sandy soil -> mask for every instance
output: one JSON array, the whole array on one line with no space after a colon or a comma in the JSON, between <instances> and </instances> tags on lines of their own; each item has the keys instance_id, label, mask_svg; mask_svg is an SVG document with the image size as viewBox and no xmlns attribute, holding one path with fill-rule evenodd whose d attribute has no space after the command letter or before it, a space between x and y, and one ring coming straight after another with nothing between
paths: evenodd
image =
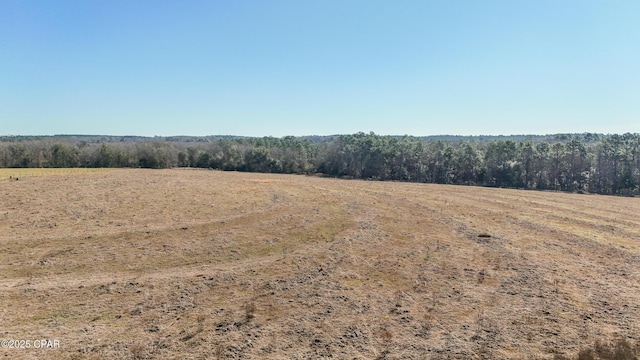
<instances>
[{"instance_id":1,"label":"sandy soil","mask_svg":"<svg viewBox=\"0 0 640 360\"><path fill-rule=\"evenodd\" d=\"M0 180L0 339L31 340L31 349L0 349L4 359L322 359L551 359L559 355L575 357L579 349L591 346L595 341L622 338L635 344L640 338L640 199L471 187L341 180L302 176L237 173L190 169L156 170L127 169L96 172L33 176ZM35 349L35 339L59 340L60 347Z\"/></svg>"}]
</instances>

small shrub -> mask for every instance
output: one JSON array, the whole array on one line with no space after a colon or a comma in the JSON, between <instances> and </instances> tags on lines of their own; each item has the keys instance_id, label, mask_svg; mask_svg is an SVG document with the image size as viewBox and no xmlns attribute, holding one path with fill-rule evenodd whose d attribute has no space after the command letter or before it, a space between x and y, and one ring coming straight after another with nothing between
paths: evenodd
<instances>
[{"instance_id":1,"label":"small shrub","mask_svg":"<svg viewBox=\"0 0 640 360\"><path fill-rule=\"evenodd\" d=\"M129 349L133 357L133 359L142 359L146 350L146 346L143 343L137 342L131 345Z\"/></svg>"},{"instance_id":2,"label":"small shrub","mask_svg":"<svg viewBox=\"0 0 640 360\"><path fill-rule=\"evenodd\" d=\"M383 328L380 332L379 334L382 339L386 342L389 342L393 337L393 333L387 328Z\"/></svg>"},{"instance_id":3,"label":"small shrub","mask_svg":"<svg viewBox=\"0 0 640 360\"><path fill-rule=\"evenodd\" d=\"M390 350L386 349L385 348L376 358L376 360L383 360L387 358L387 356L390 352Z\"/></svg>"},{"instance_id":4,"label":"small shrub","mask_svg":"<svg viewBox=\"0 0 640 360\"><path fill-rule=\"evenodd\" d=\"M196 332L199 333L203 331L204 331L204 323L207 318L207 315L203 314L198 314L196 318L198 325Z\"/></svg>"},{"instance_id":5,"label":"small shrub","mask_svg":"<svg viewBox=\"0 0 640 360\"><path fill-rule=\"evenodd\" d=\"M216 359L222 359L224 355L225 349L223 345L219 344L218 344L214 347L213 352L214 356L215 354Z\"/></svg>"},{"instance_id":6,"label":"small shrub","mask_svg":"<svg viewBox=\"0 0 640 360\"><path fill-rule=\"evenodd\" d=\"M479 284L482 284L485 280L486 273L485 268L478 273L478 275L477 280Z\"/></svg>"},{"instance_id":7,"label":"small shrub","mask_svg":"<svg viewBox=\"0 0 640 360\"><path fill-rule=\"evenodd\" d=\"M256 306L254 301L251 301L245 304L245 316L247 321L249 321L255 317Z\"/></svg>"},{"instance_id":8,"label":"small shrub","mask_svg":"<svg viewBox=\"0 0 640 360\"><path fill-rule=\"evenodd\" d=\"M577 360L596 360L594 353L592 349L581 349L578 353L578 355Z\"/></svg>"},{"instance_id":9,"label":"small shrub","mask_svg":"<svg viewBox=\"0 0 640 360\"><path fill-rule=\"evenodd\" d=\"M554 354L553 360L569 360L571 359L561 354Z\"/></svg>"},{"instance_id":10,"label":"small shrub","mask_svg":"<svg viewBox=\"0 0 640 360\"><path fill-rule=\"evenodd\" d=\"M596 341L593 348L584 348L579 351L577 356L577 360L637 360L640 353L640 348L637 346L633 346L624 338L619 338L613 342L601 341Z\"/></svg>"}]
</instances>

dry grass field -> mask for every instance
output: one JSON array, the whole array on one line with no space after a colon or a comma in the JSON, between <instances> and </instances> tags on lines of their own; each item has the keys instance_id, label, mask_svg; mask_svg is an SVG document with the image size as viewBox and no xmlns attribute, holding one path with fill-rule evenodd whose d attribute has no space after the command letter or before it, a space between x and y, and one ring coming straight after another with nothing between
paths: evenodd
<instances>
[{"instance_id":1,"label":"dry grass field","mask_svg":"<svg viewBox=\"0 0 640 360\"><path fill-rule=\"evenodd\" d=\"M0 339L59 339L59 349L1 349L0 354L7 359L535 359L576 358L579 350L619 338L636 345L640 338L640 199L471 187L341 180L313 177L180 169L168 170L121 169L92 172L37 172L39 176L0 174Z\"/></svg>"},{"instance_id":2,"label":"dry grass field","mask_svg":"<svg viewBox=\"0 0 640 360\"><path fill-rule=\"evenodd\" d=\"M58 175L81 174L85 174L106 171L110 169L96 168L0 168L0 180L24 177L43 176Z\"/></svg>"}]
</instances>

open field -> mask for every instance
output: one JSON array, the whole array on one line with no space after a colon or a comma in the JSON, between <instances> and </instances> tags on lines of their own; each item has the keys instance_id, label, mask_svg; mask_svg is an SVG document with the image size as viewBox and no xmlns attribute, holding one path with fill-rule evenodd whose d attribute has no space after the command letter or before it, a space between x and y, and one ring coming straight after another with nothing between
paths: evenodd
<instances>
[{"instance_id":1,"label":"open field","mask_svg":"<svg viewBox=\"0 0 640 360\"><path fill-rule=\"evenodd\" d=\"M346 359L551 359L560 354L574 359L579 349L592 346L595 341L623 338L634 344L640 340L640 199L471 187L381 182L351 181L311 177L179 169L171 170L122 169L93 172L20 177L19 182L0 175L0 339L58 339L59 349L1 349L0 355L13 359L300 359L323 358Z\"/></svg>"},{"instance_id":2,"label":"open field","mask_svg":"<svg viewBox=\"0 0 640 360\"><path fill-rule=\"evenodd\" d=\"M110 169L96 168L0 168L0 180L24 177L56 175L83 174L99 172L108 170Z\"/></svg>"}]
</instances>

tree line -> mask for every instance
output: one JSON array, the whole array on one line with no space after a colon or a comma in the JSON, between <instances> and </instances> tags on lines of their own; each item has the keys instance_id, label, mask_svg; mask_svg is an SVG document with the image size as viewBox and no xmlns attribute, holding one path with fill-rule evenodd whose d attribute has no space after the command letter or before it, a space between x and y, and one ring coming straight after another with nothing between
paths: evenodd
<instances>
[{"instance_id":1,"label":"tree line","mask_svg":"<svg viewBox=\"0 0 640 360\"><path fill-rule=\"evenodd\" d=\"M32 137L0 137L0 167L131 167L154 168L192 167L238 171L297 174L317 174L345 178L486 186L633 196L640 194L640 134L604 135L587 133L544 136L419 138L410 136L385 136L361 132L356 134L321 137L268 137L258 138L236 137L179 137L165 138L74 136Z\"/></svg>"}]
</instances>

